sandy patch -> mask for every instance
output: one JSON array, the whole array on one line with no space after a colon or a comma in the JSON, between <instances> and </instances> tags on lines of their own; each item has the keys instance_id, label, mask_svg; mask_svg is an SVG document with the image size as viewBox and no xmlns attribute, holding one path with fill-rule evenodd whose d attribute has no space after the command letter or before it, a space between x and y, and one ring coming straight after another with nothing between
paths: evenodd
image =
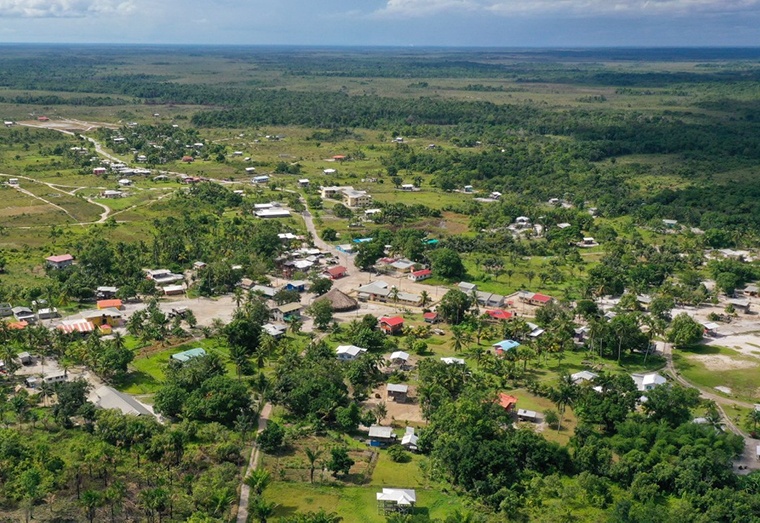
<instances>
[{"instance_id":1,"label":"sandy patch","mask_svg":"<svg viewBox=\"0 0 760 523\"><path fill-rule=\"evenodd\" d=\"M404 422L419 423L424 423L418 401L416 386L412 385L409 386L408 398L406 402L396 402L386 396L386 385L383 384L371 392L370 398L363 405L366 409L371 409L380 402L385 402L387 414L385 418L381 421L382 425L401 422L402 427ZM377 394L381 398L375 398Z\"/></svg>"},{"instance_id":2,"label":"sandy patch","mask_svg":"<svg viewBox=\"0 0 760 523\"><path fill-rule=\"evenodd\" d=\"M755 362L731 358L730 356L722 355L696 355L691 357L688 359L699 361L709 370L719 371L745 369L756 367L759 365Z\"/></svg>"}]
</instances>

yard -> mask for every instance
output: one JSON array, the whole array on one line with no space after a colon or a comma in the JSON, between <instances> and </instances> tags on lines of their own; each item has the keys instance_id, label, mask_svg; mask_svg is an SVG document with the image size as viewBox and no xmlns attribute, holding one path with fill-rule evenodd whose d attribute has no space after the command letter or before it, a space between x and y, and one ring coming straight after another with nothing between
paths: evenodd
<instances>
[{"instance_id":1,"label":"yard","mask_svg":"<svg viewBox=\"0 0 760 523\"><path fill-rule=\"evenodd\" d=\"M733 349L712 345L697 345L684 349L673 349L673 359L675 367L687 380L696 385L709 389L713 393L754 403L760 402L760 384L758 380L758 368L760 361L756 357L744 355ZM731 392L727 393L715 387L727 387Z\"/></svg>"}]
</instances>

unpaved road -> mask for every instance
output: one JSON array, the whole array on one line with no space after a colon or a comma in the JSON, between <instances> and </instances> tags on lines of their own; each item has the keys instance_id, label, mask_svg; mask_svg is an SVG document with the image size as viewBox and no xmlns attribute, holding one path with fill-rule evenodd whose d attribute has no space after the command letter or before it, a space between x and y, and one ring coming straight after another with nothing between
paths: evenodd
<instances>
[{"instance_id":1,"label":"unpaved road","mask_svg":"<svg viewBox=\"0 0 760 523\"><path fill-rule=\"evenodd\" d=\"M250 496L250 487L242 481L237 516L237 523L247 523L248 513L248 504ZM272 405L268 403L264 405L259 417L257 434L262 432L266 429L267 423L272 411ZM247 469L243 477L249 476L250 472L258 467L260 455L258 446L254 444Z\"/></svg>"}]
</instances>

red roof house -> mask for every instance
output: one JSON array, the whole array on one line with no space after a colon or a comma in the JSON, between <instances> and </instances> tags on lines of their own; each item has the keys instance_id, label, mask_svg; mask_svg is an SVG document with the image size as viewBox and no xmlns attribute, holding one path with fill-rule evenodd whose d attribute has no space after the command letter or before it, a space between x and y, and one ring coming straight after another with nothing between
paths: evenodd
<instances>
[{"instance_id":1,"label":"red roof house","mask_svg":"<svg viewBox=\"0 0 760 523\"><path fill-rule=\"evenodd\" d=\"M395 316L393 317L382 317L379 319L380 329L387 334L394 334L399 333L403 330L404 322L403 318L399 316Z\"/></svg>"},{"instance_id":2,"label":"red roof house","mask_svg":"<svg viewBox=\"0 0 760 523\"><path fill-rule=\"evenodd\" d=\"M118 299L108 299L104 300L100 300L96 302L97 309L101 310L109 308L114 308L118 310L122 310L123 306L122 300Z\"/></svg>"},{"instance_id":3,"label":"red roof house","mask_svg":"<svg viewBox=\"0 0 760 523\"><path fill-rule=\"evenodd\" d=\"M334 155L333 158L333 160L340 161L342 161L346 159L346 156L344 155Z\"/></svg>"},{"instance_id":4,"label":"red roof house","mask_svg":"<svg viewBox=\"0 0 760 523\"><path fill-rule=\"evenodd\" d=\"M72 264L74 260L73 256L70 254L65 254L61 255L56 255L45 258L49 267L60 269L64 268Z\"/></svg>"},{"instance_id":5,"label":"red roof house","mask_svg":"<svg viewBox=\"0 0 760 523\"><path fill-rule=\"evenodd\" d=\"M40 122L45 122L49 121L49 118L46 116L40 116L36 119Z\"/></svg>"},{"instance_id":6,"label":"red roof house","mask_svg":"<svg viewBox=\"0 0 760 523\"><path fill-rule=\"evenodd\" d=\"M506 410L509 411L513 410L516 407L518 399L511 395L504 393L499 393L498 400L499 405Z\"/></svg>"},{"instance_id":7,"label":"red roof house","mask_svg":"<svg viewBox=\"0 0 760 523\"><path fill-rule=\"evenodd\" d=\"M185 163L192 163L194 160L195 159L191 156L187 155L182 157L181 161Z\"/></svg>"},{"instance_id":8,"label":"red roof house","mask_svg":"<svg viewBox=\"0 0 760 523\"><path fill-rule=\"evenodd\" d=\"M493 319L503 321L509 320L513 317L513 313L511 312L500 309L494 310L487 310L486 313Z\"/></svg>"},{"instance_id":9,"label":"red roof house","mask_svg":"<svg viewBox=\"0 0 760 523\"><path fill-rule=\"evenodd\" d=\"M438 320L438 314L434 312L428 312L423 314L423 318L426 323L436 323Z\"/></svg>"},{"instance_id":10,"label":"red roof house","mask_svg":"<svg viewBox=\"0 0 760 523\"><path fill-rule=\"evenodd\" d=\"M325 270L325 274L327 274L333 280L341 278L345 276L348 268L341 266L335 266L329 268Z\"/></svg>"},{"instance_id":11,"label":"red roof house","mask_svg":"<svg viewBox=\"0 0 760 523\"><path fill-rule=\"evenodd\" d=\"M432 276L432 271L429 269L423 269L421 270L410 272L409 279L415 281L420 281L428 278Z\"/></svg>"},{"instance_id":12,"label":"red roof house","mask_svg":"<svg viewBox=\"0 0 760 523\"><path fill-rule=\"evenodd\" d=\"M532 301L542 304L546 304L552 301L554 299L550 296L538 293L535 293L532 298Z\"/></svg>"}]
</instances>

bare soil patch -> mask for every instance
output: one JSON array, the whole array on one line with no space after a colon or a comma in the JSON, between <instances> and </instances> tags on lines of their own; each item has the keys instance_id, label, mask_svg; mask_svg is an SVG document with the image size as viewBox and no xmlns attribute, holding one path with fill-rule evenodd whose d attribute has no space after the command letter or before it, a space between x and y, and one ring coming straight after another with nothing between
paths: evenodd
<instances>
[{"instance_id":1,"label":"bare soil patch","mask_svg":"<svg viewBox=\"0 0 760 523\"><path fill-rule=\"evenodd\" d=\"M731 358L730 356L722 355L696 355L689 358L700 362L709 370L722 371L743 369L757 367L757 363L748 360Z\"/></svg>"}]
</instances>

